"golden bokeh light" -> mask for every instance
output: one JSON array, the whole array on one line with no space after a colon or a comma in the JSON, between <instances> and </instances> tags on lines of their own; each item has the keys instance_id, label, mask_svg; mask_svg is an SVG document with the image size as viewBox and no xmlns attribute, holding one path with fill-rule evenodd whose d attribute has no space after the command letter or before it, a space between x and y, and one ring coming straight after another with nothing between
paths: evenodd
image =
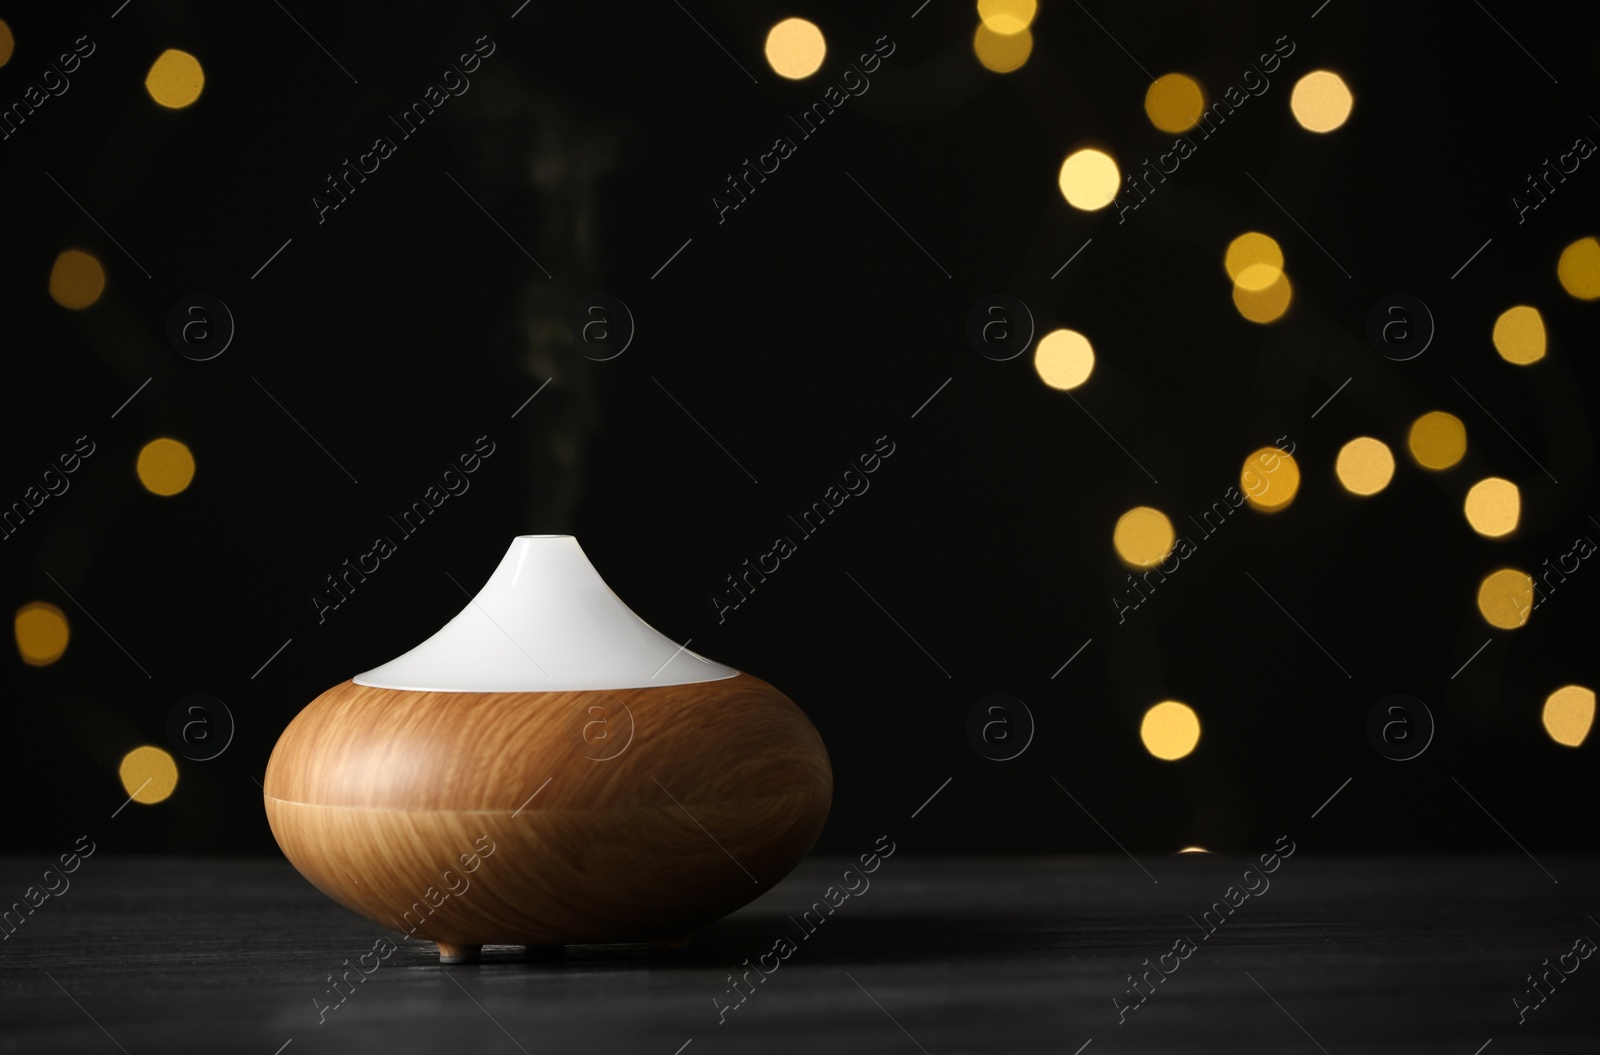
<instances>
[{"instance_id":1,"label":"golden bokeh light","mask_svg":"<svg viewBox=\"0 0 1600 1055\"><path fill-rule=\"evenodd\" d=\"M1477 604L1481 615L1492 626L1503 629L1514 629L1525 625L1534 604L1534 581L1527 573L1511 568L1502 568L1487 575L1480 583L1477 598Z\"/></svg>"},{"instance_id":2,"label":"golden bokeh light","mask_svg":"<svg viewBox=\"0 0 1600 1055\"><path fill-rule=\"evenodd\" d=\"M1520 515L1520 491L1513 482L1499 477L1488 477L1474 484L1467 494L1464 505L1465 515L1473 530L1486 537L1499 538L1516 530Z\"/></svg>"},{"instance_id":3,"label":"golden bokeh light","mask_svg":"<svg viewBox=\"0 0 1600 1055\"><path fill-rule=\"evenodd\" d=\"M1300 481L1300 471L1293 457L1275 447L1263 447L1253 452L1244 460L1240 476L1240 488L1253 508L1263 512L1276 512L1288 507L1297 494Z\"/></svg>"},{"instance_id":4,"label":"golden bokeh light","mask_svg":"<svg viewBox=\"0 0 1600 1055\"><path fill-rule=\"evenodd\" d=\"M119 776L126 792L132 800L144 804L154 804L163 801L173 793L178 780L178 771L175 761L167 751L151 746L142 746L134 749L124 756L119 767Z\"/></svg>"},{"instance_id":5,"label":"golden bokeh light","mask_svg":"<svg viewBox=\"0 0 1600 1055\"><path fill-rule=\"evenodd\" d=\"M998 35L1017 35L1028 29L1037 12L1037 0L978 0L977 9L983 25Z\"/></svg>"},{"instance_id":6,"label":"golden bokeh light","mask_svg":"<svg viewBox=\"0 0 1600 1055\"><path fill-rule=\"evenodd\" d=\"M1305 74L1295 85L1291 94L1290 104L1293 115L1302 127L1312 132L1325 133L1341 127L1349 118L1353 105L1353 96L1343 79L1331 71L1318 70Z\"/></svg>"},{"instance_id":7,"label":"golden bokeh light","mask_svg":"<svg viewBox=\"0 0 1600 1055\"><path fill-rule=\"evenodd\" d=\"M1248 283L1247 289L1264 289L1275 281L1284 264L1284 258L1280 247L1276 240L1263 233L1251 231L1240 235L1230 242L1225 253L1224 266L1231 280L1238 284ZM1252 268L1256 268L1247 277L1243 274Z\"/></svg>"},{"instance_id":8,"label":"golden bokeh light","mask_svg":"<svg viewBox=\"0 0 1600 1055\"><path fill-rule=\"evenodd\" d=\"M1541 314L1536 307L1518 305L1506 310L1495 321L1492 336L1493 344L1501 357L1508 362L1519 365L1528 365L1541 359L1546 355L1547 340L1546 331Z\"/></svg>"},{"instance_id":9,"label":"golden bokeh light","mask_svg":"<svg viewBox=\"0 0 1600 1055\"><path fill-rule=\"evenodd\" d=\"M102 265L96 257L82 250L68 249L58 255L51 269L48 286L51 297L61 306L79 311L94 304L100 299L106 284L106 276Z\"/></svg>"},{"instance_id":10,"label":"golden bokeh light","mask_svg":"<svg viewBox=\"0 0 1600 1055\"><path fill-rule=\"evenodd\" d=\"M769 32L765 44L765 55L769 64L779 75L792 80L803 79L812 75L821 67L826 55L826 41L819 27L806 19L792 17L776 23Z\"/></svg>"},{"instance_id":11,"label":"golden bokeh light","mask_svg":"<svg viewBox=\"0 0 1600 1055\"><path fill-rule=\"evenodd\" d=\"M1266 263L1250 264L1242 270L1233 287L1233 302L1242 317L1249 321L1260 324L1272 323L1284 315L1292 299L1292 287L1286 273Z\"/></svg>"},{"instance_id":12,"label":"golden bokeh light","mask_svg":"<svg viewBox=\"0 0 1600 1055\"><path fill-rule=\"evenodd\" d=\"M1586 237L1572 243L1564 249L1558 262L1557 273L1559 281L1568 294L1581 300L1593 300L1600 297L1600 242L1593 237Z\"/></svg>"},{"instance_id":13,"label":"golden bokeh light","mask_svg":"<svg viewBox=\"0 0 1600 1055\"><path fill-rule=\"evenodd\" d=\"M1197 846L1187 846L1175 852L1178 854L1209 854L1212 852L1202 847Z\"/></svg>"},{"instance_id":14,"label":"golden bokeh light","mask_svg":"<svg viewBox=\"0 0 1600 1055\"><path fill-rule=\"evenodd\" d=\"M1114 200L1121 183L1121 175L1115 160L1102 150L1086 148L1075 151L1065 159L1059 171L1058 184L1061 192L1070 205L1081 210L1091 211L1103 208Z\"/></svg>"},{"instance_id":15,"label":"golden bokeh light","mask_svg":"<svg viewBox=\"0 0 1600 1055\"><path fill-rule=\"evenodd\" d=\"M1336 457L1335 472L1342 486L1353 495L1368 496L1381 492L1391 482L1395 468L1395 459L1388 445L1373 437L1357 437L1344 445Z\"/></svg>"},{"instance_id":16,"label":"golden bokeh light","mask_svg":"<svg viewBox=\"0 0 1600 1055\"><path fill-rule=\"evenodd\" d=\"M1147 711L1141 723L1140 736L1146 749L1157 758L1170 761L1180 759L1192 753L1200 737L1200 722L1194 710L1185 704L1174 700L1167 700L1156 704Z\"/></svg>"},{"instance_id":17,"label":"golden bokeh light","mask_svg":"<svg viewBox=\"0 0 1600 1055\"><path fill-rule=\"evenodd\" d=\"M1205 108L1204 95L1198 82L1185 74L1173 72L1165 74L1153 81L1147 90L1144 106L1148 118L1157 129L1173 133L1182 133L1194 127Z\"/></svg>"},{"instance_id":18,"label":"golden bokeh light","mask_svg":"<svg viewBox=\"0 0 1600 1055\"><path fill-rule=\"evenodd\" d=\"M1175 533L1170 520L1164 513L1152 507L1140 506L1129 510L1118 519L1113 532L1114 548L1124 563L1134 568L1146 568L1161 562L1171 553L1175 540Z\"/></svg>"},{"instance_id":19,"label":"golden bokeh light","mask_svg":"<svg viewBox=\"0 0 1600 1055\"><path fill-rule=\"evenodd\" d=\"M8 63L13 53L15 43L13 34L8 24L4 20L0 20L0 68Z\"/></svg>"},{"instance_id":20,"label":"golden bokeh light","mask_svg":"<svg viewBox=\"0 0 1600 1055\"><path fill-rule=\"evenodd\" d=\"M1593 724L1595 709L1595 693L1590 689L1577 685L1567 685L1556 690L1547 697L1542 712L1542 721L1547 734L1558 743L1572 747L1578 747L1584 742Z\"/></svg>"},{"instance_id":21,"label":"golden bokeh light","mask_svg":"<svg viewBox=\"0 0 1600 1055\"><path fill-rule=\"evenodd\" d=\"M44 666L54 663L63 655L70 639L70 626L64 613L57 607L46 602L32 602L17 609L14 620L14 634L20 657L29 666Z\"/></svg>"},{"instance_id":22,"label":"golden bokeh light","mask_svg":"<svg viewBox=\"0 0 1600 1055\"><path fill-rule=\"evenodd\" d=\"M1432 411L1416 419L1409 430L1407 443L1411 454L1418 464L1427 469L1440 470L1452 467L1464 457L1466 450L1466 430L1463 422L1453 415L1442 411Z\"/></svg>"},{"instance_id":23,"label":"golden bokeh light","mask_svg":"<svg viewBox=\"0 0 1600 1055\"><path fill-rule=\"evenodd\" d=\"M992 72L1008 73L1022 67L1030 56L1033 46L1033 37L1030 29L1024 28L1017 32L1009 34L997 33L986 23L980 23L973 40L973 50L981 65Z\"/></svg>"},{"instance_id":24,"label":"golden bokeh light","mask_svg":"<svg viewBox=\"0 0 1600 1055\"><path fill-rule=\"evenodd\" d=\"M166 49L153 63L145 79L145 86L152 99L164 108L183 109L197 101L204 89L205 75L198 59L190 53L176 49Z\"/></svg>"},{"instance_id":25,"label":"golden bokeh light","mask_svg":"<svg viewBox=\"0 0 1600 1055\"><path fill-rule=\"evenodd\" d=\"M151 441L142 448L137 458L136 469L141 484L154 495L168 496L178 494L189 486L195 473L195 461L189 448L178 440L162 437Z\"/></svg>"},{"instance_id":26,"label":"golden bokeh light","mask_svg":"<svg viewBox=\"0 0 1600 1055\"><path fill-rule=\"evenodd\" d=\"M1087 381L1094 367L1095 357L1091 343L1084 335L1069 329L1055 329L1041 338L1036 347L1034 363L1038 375L1048 386L1060 390L1075 389Z\"/></svg>"}]
</instances>

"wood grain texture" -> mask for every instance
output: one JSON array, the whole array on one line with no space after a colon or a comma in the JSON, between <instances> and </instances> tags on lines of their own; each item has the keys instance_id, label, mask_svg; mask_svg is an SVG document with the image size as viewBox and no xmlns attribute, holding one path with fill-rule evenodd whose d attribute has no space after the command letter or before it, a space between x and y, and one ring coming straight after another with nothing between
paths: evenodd
<instances>
[{"instance_id":1,"label":"wood grain texture","mask_svg":"<svg viewBox=\"0 0 1600 1055\"><path fill-rule=\"evenodd\" d=\"M0 948L0 1053L35 1055L274 1055L382 1055L620 1053L680 1055L811 1055L856 1052L922 1055L902 1027L933 1055L1074 1055L1137 1055L1472 1055L1493 1038L1481 1055L1591 1055L1600 1032L1594 955L1521 1024L1510 1000L1582 933L1598 939L1600 856L1535 852L1558 886L1483 817L1482 826L1510 850L1502 855L1344 857L1318 851L1320 815L1264 895L1252 898L1207 941L1186 917L1210 905L1255 862L1239 854L1169 855L1130 845L1157 885L1126 856L929 858L914 853L943 832L977 830L985 815L951 797L967 793L960 778L913 821L908 816L937 781L860 807L880 817L899 850L808 939L793 924L858 858L811 855L763 899L697 931L691 948L651 955L632 945L528 958L522 950L489 947L475 969L441 968L425 943L404 940L337 905L304 882L285 860L118 856L105 844L73 874L71 890L46 902ZM1202 946L1121 1026L1111 1001L1186 932ZM711 1000L741 1002L725 990L782 933L800 946L723 1024ZM1056 790L1065 812L1042 797L1034 813L1059 818L1063 845L1108 840ZM0 856L0 891L24 891L53 858ZM359 958L387 935L398 946L364 982ZM322 1019L313 1000L341 1006Z\"/></svg>"},{"instance_id":2,"label":"wood grain texture","mask_svg":"<svg viewBox=\"0 0 1600 1055\"><path fill-rule=\"evenodd\" d=\"M421 693L342 684L319 696L289 725L271 756L263 785L267 818L283 852L304 876L336 901L381 924L455 947L500 943L539 945L649 939L698 927L747 903L785 876L813 845L831 806L832 776L825 747L812 724L788 698L757 678L744 674L721 681L643 689L533 693Z\"/></svg>"}]
</instances>

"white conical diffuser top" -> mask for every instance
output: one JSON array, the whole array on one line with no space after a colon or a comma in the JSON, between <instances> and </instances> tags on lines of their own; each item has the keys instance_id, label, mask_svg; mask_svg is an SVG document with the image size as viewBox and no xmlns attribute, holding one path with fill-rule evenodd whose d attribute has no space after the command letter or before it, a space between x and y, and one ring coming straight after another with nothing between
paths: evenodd
<instances>
[{"instance_id":1,"label":"white conical diffuser top","mask_svg":"<svg viewBox=\"0 0 1600 1055\"><path fill-rule=\"evenodd\" d=\"M638 688L723 680L739 672L698 655L655 631L627 607L602 580L572 535L530 535L517 537L491 576L471 603L435 634L408 652L352 679L358 685L413 691L522 692Z\"/></svg>"}]
</instances>

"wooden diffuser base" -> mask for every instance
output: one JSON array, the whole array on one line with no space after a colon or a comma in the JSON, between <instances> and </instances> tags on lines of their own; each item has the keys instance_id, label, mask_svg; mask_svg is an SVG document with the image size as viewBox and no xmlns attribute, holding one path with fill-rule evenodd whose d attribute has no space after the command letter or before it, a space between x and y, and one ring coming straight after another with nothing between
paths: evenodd
<instances>
[{"instance_id":1,"label":"wooden diffuser base","mask_svg":"<svg viewBox=\"0 0 1600 1055\"><path fill-rule=\"evenodd\" d=\"M471 961L483 944L553 945L653 940L668 942L753 900L789 872L813 846L831 806L832 774L824 744L809 720L787 697L756 677L741 673L718 680L644 688L534 692L442 692L380 688L347 681L320 695L287 727L271 756L263 783L267 818L283 853L307 879L339 903L387 927L438 943L442 963Z\"/></svg>"}]
</instances>

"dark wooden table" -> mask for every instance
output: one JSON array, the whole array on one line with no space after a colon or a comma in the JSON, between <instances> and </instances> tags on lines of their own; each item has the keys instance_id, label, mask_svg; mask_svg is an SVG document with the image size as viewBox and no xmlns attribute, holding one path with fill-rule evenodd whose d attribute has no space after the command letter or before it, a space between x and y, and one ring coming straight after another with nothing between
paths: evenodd
<instances>
[{"instance_id":1,"label":"dark wooden table","mask_svg":"<svg viewBox=\"0 0 1600 1055\"><path fill-rule=\"evenodd\" d=\"M115 1055L193 1051L299 1055L315 1052L625 1052L649 1055L864 1050L908 1055L990 1051L1099 1055L1114 1052L1433 1052L1456 1055L1600 1051L1600 958L1569 955L1578 939L1600 942L1600 858L1563 856L1319 858L1301 849L1270 875L1209 934L1198 923L1207 907L1227 902L1250 862L1230 856L931 859L896 853L809 936L793 922L843 876L848 861L815 857L754 905L696 934L688 950L568 949L563 957L528 960L519 949L490 947L481 965L441 968L431 946L405 941L373 970L320 1022L317 1006L338 1002L328 979L352 969L386 932L326 900L282 861L92 857L0 945L0 1051ZM0 859L0 890L8 903L39 880L45 861ZM1514 998L1533 1005L1529 977L1552 969L1551 990L1521 1024ZM756 959L787 934L796 948L762 975ZM730 994L730 978L752 968L747 997ZM1186 957L1159 958L1183 938L1194 942ZM720 1022L716 1001L739 1005ZM1141 1005L1121 1018L1114 1000Z\"/></svg>"}]
</instances>

